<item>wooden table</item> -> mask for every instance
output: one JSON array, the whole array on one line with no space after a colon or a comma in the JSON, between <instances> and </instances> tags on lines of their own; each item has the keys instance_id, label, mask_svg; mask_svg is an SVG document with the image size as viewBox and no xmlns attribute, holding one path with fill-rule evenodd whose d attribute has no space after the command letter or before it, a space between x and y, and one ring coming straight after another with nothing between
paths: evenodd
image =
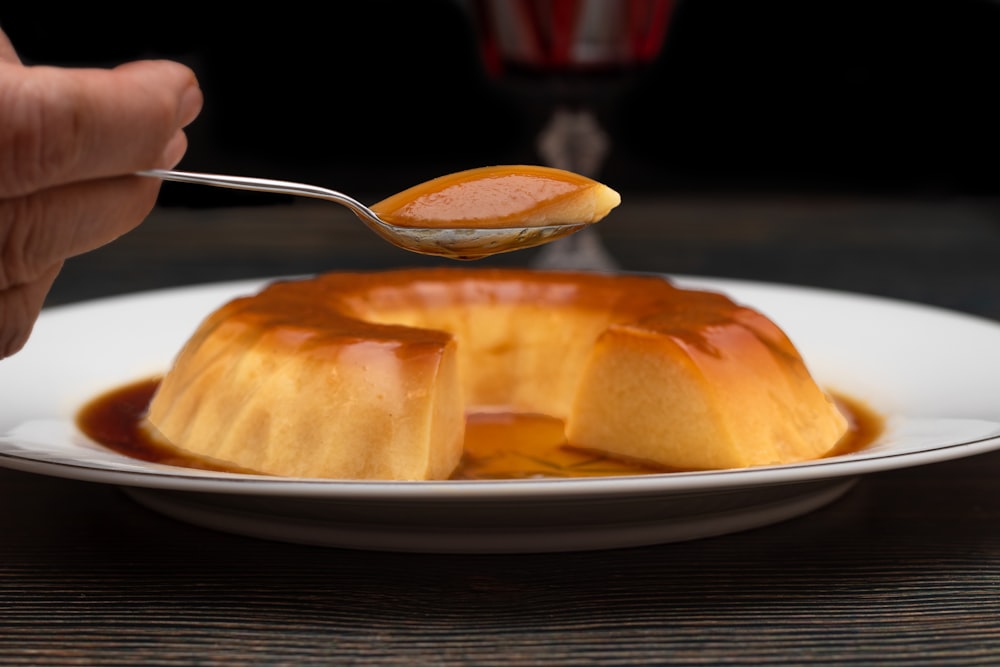
<instances>
[{"instance_id":1,"label":"wooden table","mask_svg":"<svg viewBox=\"0 0 1000 667\"><path fill-rule=\"evenodd\" d=\"M135 504L116 488L0 469L0 663L31 665L385 664L390 665L888 664L983 665L1000 663L1000 452L972 458L867 476L843 499L807 515L768 527L716 538L639 548L561 554L445 555L368 552L293 545L224 534L167 519ZM601 229L624 268L805 284L910 299L1000 319L1000 202L987 200L868 200L853 198L626 198L626 205ZM143 227L108 247L69 262L50 296L53 304L174 285L345 268L370 268L433 263L387 246L334 205L283 203L261 207L157 210ZM531 261L531 251L499 258L502 265Z\"/></svg>"}]
</instances>

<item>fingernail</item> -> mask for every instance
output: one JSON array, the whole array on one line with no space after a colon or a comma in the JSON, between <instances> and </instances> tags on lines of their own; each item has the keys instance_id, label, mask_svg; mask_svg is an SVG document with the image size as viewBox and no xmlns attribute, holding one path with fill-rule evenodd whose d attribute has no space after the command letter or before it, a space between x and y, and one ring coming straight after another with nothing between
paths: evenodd
<instances>
[{"instance_id":1,"label":"fingernail","mask_svg":"<svg viewBox=\"0 0 1000 667\"><path fill-rule=\"evenodd\" d=\"M182 127L186 126L190 123L197 117L201 110L203 105L203 94L196 80L192 80L191 84L182 93L179 105L179 119Z\"/></svg>"}]
</instances>

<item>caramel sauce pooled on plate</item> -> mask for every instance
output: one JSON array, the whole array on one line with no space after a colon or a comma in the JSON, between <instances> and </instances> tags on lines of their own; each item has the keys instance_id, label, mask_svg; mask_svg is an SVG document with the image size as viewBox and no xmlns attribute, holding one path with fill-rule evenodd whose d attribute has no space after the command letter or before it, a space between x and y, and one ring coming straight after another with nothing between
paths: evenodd
<instances>
[{"instance_id":1,"label":"caramel sauce pooled on plate","mask_svg":"<svg viewBox=\"0 0 1000 667\"><path fill-rule=\"evenodd\" d=\"M474 480L618 476L673 472L679 472L616 459L601 454L569 446L564 439L562 421L548 416L499 413L471 414L468 419L464 457L451 479ZM97 397L83 407L77 417L78 427L91 439L121 454L141 460L169 465L224 472L247 473L235 467L211 465L195 457L189 457L156 443L141 427L150 400L158 387L159 378L151 378L120 387ZM837 395L837 404L850 422L848 432L829 456L840 455L859 450L870 444L882 431L882 419L869 409L855 401Z\"/></svg>"}]
</instances>

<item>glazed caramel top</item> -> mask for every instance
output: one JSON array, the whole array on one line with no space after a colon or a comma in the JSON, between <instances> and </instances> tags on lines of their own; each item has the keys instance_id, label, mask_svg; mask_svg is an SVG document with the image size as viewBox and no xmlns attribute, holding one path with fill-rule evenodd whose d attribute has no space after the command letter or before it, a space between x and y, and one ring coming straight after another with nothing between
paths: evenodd
<instances>
[{"instance_id":1,"label":"glazed caramel top","mask_svg":"<svg viewBox=\"0 0 1000 667\"><path fill-rule=\"evenodd\" d=\"M276 337L296 345L306 343L380 341L400 345L397 354L418 354L442 347L452 338L448 332L377 321L379 312L420 311L481 305L523 304L584 309L606 313L609 325L670 336L693 355L717 358L729 348L724 339L734 331L749 332L775 354L793 362L801 361L795 347L783 332L766 317L715 292L677 288L664 278L653 276L606 275L587 272L536 271L529 269L451 267L364 272L334 272L302 280L279 281L266 287L259 294L236 299L210 316L221 324L235 316L259 330L279 331Z\"/></svg>"},{"instance_id":2,"label":"glazed caramel top","mask_svg":"<svg viewBox=\"0 0 1000 667\"><path fill-rule=\"evenodd\" d=\"M371 207L383 220L399 226L418 228L481 228L534 227L565 223L594 223L605 217L621 200L617 192L598 182L575 173L553 168L528 165L512 165L477 168L440 177L413 187L379 202Z\"/></svg>"}]
</instances>

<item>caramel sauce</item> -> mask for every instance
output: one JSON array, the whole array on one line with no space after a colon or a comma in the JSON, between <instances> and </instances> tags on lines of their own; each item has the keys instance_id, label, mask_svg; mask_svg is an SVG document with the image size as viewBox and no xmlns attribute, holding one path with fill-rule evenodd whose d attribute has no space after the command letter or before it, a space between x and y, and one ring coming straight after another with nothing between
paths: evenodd
<instances>
[{"instance_id":1,"label":"caramel sauce","mask_svg":"<svg viewBox=\"0 0 1000 667\"><path fill-rule=\"evenodd\" d=\"M485 413L470 415L468 419L464 457L451 479L474 480L614 476L672 472L676 471L613 458L594 452L572 447L565 442L561 420L541 415ZM158 444L143 430L142 423L150 401L159 384L159 378L151 378L119 387L97 397L84 406L77 415L78 426L91 439L126 456L155 463L223 472L248 472L234 467L216 466ZM829 456L841 455L860 450L871 443L882 430L883 420L869 408L847 397L835 396L836 403L850 423L848 432Z\"/></svg>"},{"instance_id":2,"label":"caramel sauce","mask_svg":"<svg viewBox=\"0 0 1000 667\"><path fill-rule=\"evenodd\" d=\"M602 218L621 201L618 193L592 179L569 171L548 167L529 165L500 165L466 170L427 181L376 203L371 208L385 221L398 226L420 228L490 228L561 223L593 223ZM583 206L570 206L568 210L573 211L574 219L545 220L545 211L551 207L561 207L574 202Z\"/></svg>"}]
</instances>

